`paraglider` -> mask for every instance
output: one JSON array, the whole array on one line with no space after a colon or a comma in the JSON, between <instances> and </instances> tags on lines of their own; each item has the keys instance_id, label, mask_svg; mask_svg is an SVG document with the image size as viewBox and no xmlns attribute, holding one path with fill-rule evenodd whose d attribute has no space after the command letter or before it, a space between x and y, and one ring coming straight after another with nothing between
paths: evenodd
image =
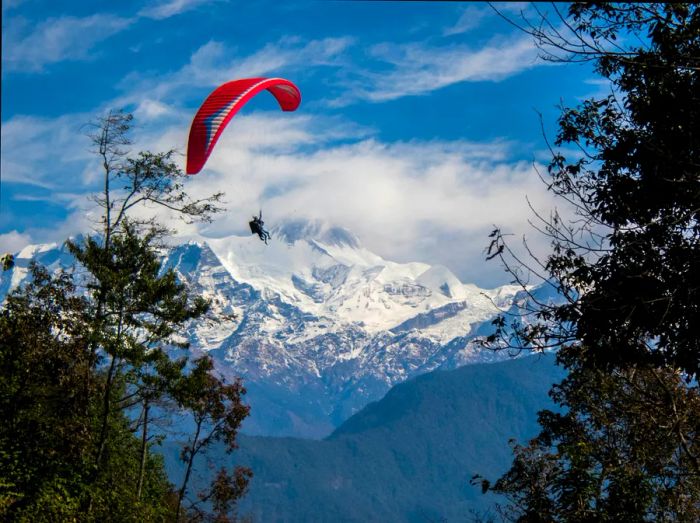
<instances>
[{"instance_id":1,"label":"paraglider","mask_svg":"<svg viewBox=\"0 0 700 523\"><path fill-rule=\"evenodd\" d=\"M192 122L188 141L186 170L187 174L196 174L202 169L224 129L237 112L252 98L262 91L267 90L274 96L283 111L295 111L301 102L301 94L298 88L288 80L280 78L250 78L230 81L221 85L210 94L199 108Z\"/></svg>"},{"instance_id":2,"label":"paraglider","mask_svg":"<svg viewBox=\"0 0 700 523\"><path fill-rule=\"evenodd\" d=\"M241 108L252 98L262 91L267 90L274 96L283 111L293 111L297 109L301 101L301 94L297 86L288 80L280 78L249 78L230 81L219 86L207 97L198 110L191 124L187 148L187 156L186 169L187 174L195 174L201 171L214 148L220 136L230 121ZM271 234L263 228L262 210L259 215L249 222L252 234L257 234L266 245Z\"/></svg>"},{"instance_id":3,"label":"paraglider","mask_svg":"<svg viewBox=\"0 0 700 523\"><path fill-rule=\"evenodd\" d=\"M250 228L252 234L258 234L259 238L267 244L267 242L271 237L270 233L264 229L264 223L262 219L262 212L260 209L259 216L253 216L253 219L249 223Z\"/></svg>"}]
</instances>

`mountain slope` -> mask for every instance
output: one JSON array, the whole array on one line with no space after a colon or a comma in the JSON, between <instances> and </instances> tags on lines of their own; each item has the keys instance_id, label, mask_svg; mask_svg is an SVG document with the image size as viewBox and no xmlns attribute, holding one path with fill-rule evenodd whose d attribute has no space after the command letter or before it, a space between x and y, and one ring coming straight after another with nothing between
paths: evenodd
<instances>
[{"instance_id":1,"label":"mountain slope","mask_svg":"<svg viewBox=\"0 0 700 523\"><path fill-rule=\"evenodd\" d=\"M231 457L220 455L212 459L218 466L227 462L248 465L254 472L251 488L241 507L241 514L250 513L256 521L301 522L354 521L466 521L472 510L484 510L495 499L482 496L478 489L469 485L470 478L477 472L494 479L509 466L512 456L507 440L511 438L523 441L537 433L536 412L550 405L547 395L550 386L563 377L561 369L553 365L553 355L532 357L490 364L477 364L450 371L432 372L393 387L382 400L367 406L344 423L329 437L321 441L263 437L241 437L239 450ZM179 473L173 448L166 451L166 460L173 478Z\"/></svg>"}]
</instances>

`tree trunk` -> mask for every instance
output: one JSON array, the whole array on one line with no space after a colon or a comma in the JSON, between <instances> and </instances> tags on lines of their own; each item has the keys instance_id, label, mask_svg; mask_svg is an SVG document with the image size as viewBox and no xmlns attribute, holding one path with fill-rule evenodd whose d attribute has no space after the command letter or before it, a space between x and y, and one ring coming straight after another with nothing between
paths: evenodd
<instances>
[{"instance_id":1,"label":"tree trunk","mask_svg":"<svg viewBox=\"0 0 700 523\"><path fill-rule=\"evenodd\" d=\"M197 451L196 448L197 443L203 421L201 418L197 423L197 427L195 433L187 462L187 467L185 476L179 494L175 522L178 522L181 510L182 501L184 497L192 469L195 456Z\"/></svg>"},{"instance_id":2,"label":"tree trunk","mask_svg":"<svg viewBox=\"0 0 700 523\"><path fill-rule=\"evenodd\" d=\"M148 448L147 449L148 429L148 416L149 408L148 399L145 399L143 409L143 422L141 448L141 457L137 490L137 499L140 500L141 498L146 465Z\"/></svg>"},{"instance_id":3,"label":"tree trunk","mask_svg":"<svg viewBox=\"0 0 700 523\"><path fill-rule=\"evenodd\" d=\"M103 399L103 407L101 427L95 466L97 472L101 464L103 458L106 445L110 407L110 400L113 376L117 358L114 355L111 362L107 377Z\"/></svg>"}]
</instances>

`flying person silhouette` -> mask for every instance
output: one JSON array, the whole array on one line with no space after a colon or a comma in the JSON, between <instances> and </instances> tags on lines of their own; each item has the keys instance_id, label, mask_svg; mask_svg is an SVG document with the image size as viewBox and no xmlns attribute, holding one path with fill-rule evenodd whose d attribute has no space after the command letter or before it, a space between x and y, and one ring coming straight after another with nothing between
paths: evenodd
<instances>
[{"instance_id":1,"label":"flying person silhouette","mask_svg":"<svg viewBox=\"0 0 700 523\"><path fill-rule=\"evenodd\" d=\"M253 216L253 220L249 222L250 229L252 234L258 234L259 238L267 244L267 242L271 237L270 233L264 229L264 223L262 219L262 212L260 209L259 216Z\"/></svg>"}]
</instances>

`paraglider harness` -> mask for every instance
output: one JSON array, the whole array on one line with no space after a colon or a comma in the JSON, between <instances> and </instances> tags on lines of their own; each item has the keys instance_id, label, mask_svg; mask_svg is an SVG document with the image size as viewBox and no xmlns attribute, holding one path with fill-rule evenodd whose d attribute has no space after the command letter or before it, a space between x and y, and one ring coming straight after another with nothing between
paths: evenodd
<instances>
[{"instance_id":1,"label":"paraglider harness","mask_svg":"<svg viewBox=\"0 0 700 523\"><path fill-rule=\"evenodd\" d=\"M260 211L259 216L253 216L253 220L249 222L250 229L252 234L258 234L259 238L267 244L267 242L271 237L270 233L264 229L264 223L262 219L262 211Z\"/></svg>"}]
</instances>

